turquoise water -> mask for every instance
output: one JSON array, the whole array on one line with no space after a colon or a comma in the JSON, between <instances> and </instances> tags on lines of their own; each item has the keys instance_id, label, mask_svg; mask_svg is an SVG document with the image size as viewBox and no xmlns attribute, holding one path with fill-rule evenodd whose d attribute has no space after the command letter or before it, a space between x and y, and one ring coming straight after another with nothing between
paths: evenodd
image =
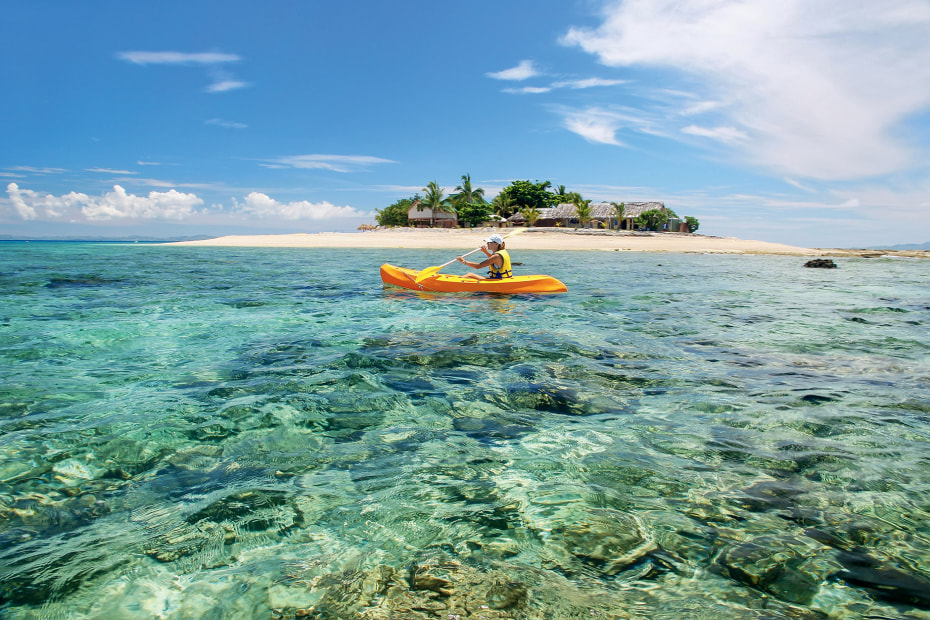
<instances>
[{"instance_id":1,"label":"turquoise water","mask_svg":"<svg viewBox=\"0 0 930 620\"><path fill-rule=\"evenodd\" d=\"M804 269L800 257L513 251L524 273L550 273L569 285L567 295L506 297L424 294L382 288L377 269L383 261L419 268L448 261L449 252L399 250L231 249L65 243L2 243L0 258L0 618L930 618L930 260L836 259L837 270Z\"/></svg>"}]
</instances>

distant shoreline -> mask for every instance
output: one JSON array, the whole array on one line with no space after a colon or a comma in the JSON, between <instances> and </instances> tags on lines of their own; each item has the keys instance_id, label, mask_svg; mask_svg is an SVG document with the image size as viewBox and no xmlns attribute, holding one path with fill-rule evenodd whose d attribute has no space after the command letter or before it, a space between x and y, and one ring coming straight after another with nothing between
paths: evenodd
<instances>
[{"instance_id":1,"label":"distant shoreline","mask_svg":"<svg viewBox=\"0 0 930 620\"><path fill-rule=\"evenodd\" d=\"M755 240L745 240L733 237L716 237L697 234L613 231L586 229L535 228L431 229L401 228L386 228L369 231L346 233L283 234L267 235L235 235L203 240L172 242L164 245L214 247L287 247L310 248L391 248L468 250L478 248L487 236L495 232L505 235L518 231L506 244L510 250L576 250L650 252L812 256L856 256L863 257L900 256L930 259L930 251L916 250L832 249L808 248Z\"/></svg>"}]
</instances>

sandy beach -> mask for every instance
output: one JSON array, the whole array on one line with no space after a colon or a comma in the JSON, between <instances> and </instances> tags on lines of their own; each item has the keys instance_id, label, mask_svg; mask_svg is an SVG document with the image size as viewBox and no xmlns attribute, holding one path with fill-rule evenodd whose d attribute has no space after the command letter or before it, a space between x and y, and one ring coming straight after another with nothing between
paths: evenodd
<instances>
[{"instance_id":1,"label":"sandy beach","mask_svg":"<svg viewBox=\"0 0 930 620\"><path fill-rule=\"evenodd\" d=\"M807 248L769 242L728 237L717 237L698 234L638 232L547 228L505 229L435 229L390 228L347 233L328 233L226 236L205 240L178 242L173 245L199 246L345 248L395 248L469 250L479 247L484 239L494 231L505 235L519 231L508 239L508 247L513 250L571 250L742 254L766 254L808 256L853 256L876 257L884 255L908 256L925 258L930 257L930 252Z\"/></svg>"}]
</instances>

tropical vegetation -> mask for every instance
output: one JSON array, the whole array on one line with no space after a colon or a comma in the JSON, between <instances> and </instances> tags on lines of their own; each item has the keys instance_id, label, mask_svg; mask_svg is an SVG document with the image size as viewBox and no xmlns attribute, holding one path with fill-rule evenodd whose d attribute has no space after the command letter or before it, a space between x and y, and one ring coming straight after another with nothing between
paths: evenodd
<instances>
[{"instance_id":1,"label":"tropical vegetation","mask_svg":"<svg viewBox=\"0 0 930 620\"><path fill-rule=\"evenodd\" d=\"M668 222L669 216L667 212L657 209L653 209L644 212L634 219L634 225L638 228L646 230L660 230Z\"/></svg>"},{"instance_id":2,"label":"tropical vegetation","mask_svg":"<svg viewBox=\"0 0 930 620\"><path fill-rule=\"evenodd\" d=\"M413 197L400 199L391 205L381 210L375 209L376 216L375 217L378 225L388 227L404 227L409 224L408 217L408 211L413 205L421 202L421 198L418 193Z\"/></svg>"},{"instance_id":3,"label":"tropical vegetation","mask_svg":"<svg viewBox=\"0 0 930 620\"><path fill-rule=\"evenodd\" d=\"M376 220L380 226L409 226L408 213L410 208L415 205L422 209L429 208L432 214L430 225L436 225L436 213L455 213L460 226L477 227L495 217L506 219L517 213L521 213L528 225L533 226L539 218L542 209L565 203L575 204L579 224L585 228L592 220L591 200L583 198L580 193L568 191L563 184L553 190L550 181L515 180L489 202L485 198L485 189L473 187L470 174L463 174L459 184L451 195L445 196L443 190L435 180L422 189L425 195L416 194L412 197L401 199L382 210L376 210ZM680 219L691 233L697 231L700 224L695 217L680 218L671 210L652 209L637 216L633 221L635 228L646 230L661 230L671 218ZM626 203L610 202L613 208L610 226L616 221L618 228L626 214Z\"/></svg>"},{"instance_id":4,"label":"tropical vegetation","mask_svg":"<svg viewBox=\"0 0 930 620\"><path fill-rule=\"evenodd\" d=\"M578 219L580 222L582 227L587 227L587 226L591 219L591 208L590 206L591 200L584 200L579 196L572 202L574 203Z\"/></svg>"}]
</instances>

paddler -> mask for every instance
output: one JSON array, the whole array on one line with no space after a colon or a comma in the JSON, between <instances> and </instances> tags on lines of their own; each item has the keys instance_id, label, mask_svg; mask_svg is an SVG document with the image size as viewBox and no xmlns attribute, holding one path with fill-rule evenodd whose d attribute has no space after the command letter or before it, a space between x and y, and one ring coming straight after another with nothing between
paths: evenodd
<instances>
[{"instance_id":1,"label":"paddler","mask_svg":"<svg viewBox=\"0 0 930 620\"><path fill-rule=\"evenodd\" d=\"M511 262L509 254L505 248L505 243L502 235L494 233L484 240L486 244L480 249L486 254L487 259L479 263L466 261L464 256L460 256L456 259L471 269L479 269L487 267L489 270L487 275L475 273L469 273L465 276L477 279L503 279L512 277Z\"/></svg>"}]
</instances>

